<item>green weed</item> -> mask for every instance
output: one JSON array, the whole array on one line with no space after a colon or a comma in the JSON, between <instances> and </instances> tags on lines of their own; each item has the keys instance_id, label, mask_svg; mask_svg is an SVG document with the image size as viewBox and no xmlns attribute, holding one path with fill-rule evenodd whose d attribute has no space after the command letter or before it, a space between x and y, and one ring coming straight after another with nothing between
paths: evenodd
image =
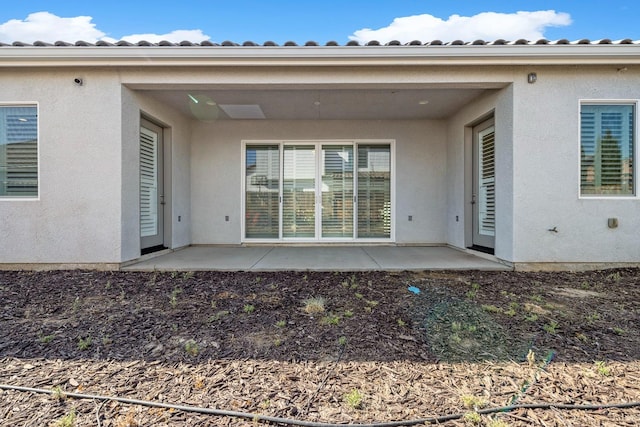
<instances>
[{"instance_id":1,"label":"green weed","mask_svg":"<svg viewBox=\"0 0 640 427\"><path fill-rule=\"evenodd\" d=\"M552 335L556 335L558 331L559 323L556 321L550 321L550 322L544 325L543 328L544 331Z\"/></svg>"},{"instance_id":2,"label":"green weed","mask_svg":"<svg viewBox=\"0 0 640 427\"><path fill-rule=\"evenodd\" d=\"M345 346L347 344L347 340L346 336L340 336L338 340L338 344L341 346Z\"/></svg>"},{"instance_id":3,"label":"green weed","mask_svg":"<svg viewBox=\"0 0 640 427\"><path fill-rule=\"evenodd\" d=\"M326 316L324 316L321 320L321 324L326 325L338 325L340 321L340 316L334 314L330 314Z\"/></svg>"},{"instance_id":4,"label":"green weed","mask_svg":"<svg viewBox=\"0 0 640 427\"><path fill-rule=\"evenodd\" d=\"M596 370L600 375L605 376L609 376L611 375L611 371L604 361L596 361L594 363Z\"/></svg>"},{"instance_id":5,"label":"green weed","mask_svg":"<svg viewBox=\"0 0 640 427\"><path fill-rule=\"evenodd\" d=\"M345 313L344 311L343 315L345 318L349 318L353 317L354 313L352 310L345 310Z\"/></svg>"},{"instance_id":6,"label":"green weed","mask_svg":"<svg viewBox=\"0 0 640 427\"><path fill-rule=\"evenodd\" d=\"M519 304L515 302L511 302L509 305L509 309L503 313L506 315L511 316L515 316L517 313L517 309L519 308Z\"/></svg>"},{"instance_id":7,"label":"green weed","mask_svg":"<svg viewBox=\"0 0 640 427\"><path fill-rule=\"evenodd\" d=\"M49 343L55 339L55 334L45 335L40 334L38 340L39 338L39 342L45 344Z\"/></svg>"},{"instance_id":8,"label":"green weed","mask_svg":"<svg viewBox=\"0 0 640 427\"><path fill-rule=\"evenodd\" d=\"M483 398L472 395L464 395L460 397L465 408L475 410L483 408L487 406L487 402Z\"/></svg>"},{"instance_id":9,"label":"green weed","mask_svg":"<svg viewBox=\"0 0 640 427\"><path fill-rule=\"evenodd\" d=\"M347 405L353 409L362 409L363 405L363 396L361 392L357 389L353 389L352 391L345 395L344 400Z\"/></svg>"},{"instance_id":10,"label":"green weed","mask_svg":"<svg viewBox=\"0 0 640 427\"><path fill-rule=\"evenodd\" d=\"M169 302L172 308L176 308L176 307L178 303L178 296L182 293L182 289L178 287L174 287L169 297Z\"/></svg>"},{"instance_id":11,"label":"green weed","mask_svg":"<svg viewBox=\"0 0 640 427\"><path fill-rule=\"evenodd\" d=\"M482 419L480 415L476 412L469 412L465 414L464 413L463 420L465 424L474 425L479 425L482 423Z\"/></svg>"},{"instance_id":12,"label":"green weed","mask_svg":"<svg viewBox=\"0 0 640 427\"><path fill-rule=\"evenodd\" d=\"M623 335L625 334L625 330L619 327L614 327L613 330L615 334L619 335Z\"/></svg>"},{"instance_id":13,"label":"green weed","mask_svg":"<svg viewBox=\"0 0 640 427\"><path fill-rule=\"evenodd\" d=\"M304 305L304 311L309 314L316 314L324 312L325 308L325 304L326 300L322 297L312 297L314 298L309 298L303 301Z\"/></svg>"},{"instance_id":14,"label":"green weed","mask_svg":"<svg viewBox=\"0 0 640 427\"><path fill-rule=\"evenodd\" d=\"M59 419L57 421L55 424L56 427L71 427L75 426L76 421L76 417L77 417L75 409L72 409L70 412Z\"/></svg>"},{"instance_id":15,"label":"green weed","mask_svg":"<svg viewBox=\"0 0 640 427\"><path fill-rule=\"evenodd\" d=\"M397 323L400 327L404 327L406 326L406 322L403 320L399 318L397 319Z\"/></svg>"},{"instance_id":16,"label":"green weed","mask_svg":"<svg viewBox=\"0 0 640 427\"><path fill-rule=\"evenodd\" d=\"M524 315L524 320L528 322L533 322L537 321L539 317L537 314L533 313L529 313Z\"/></svg>"},{"instance_id":17,"label":"green weed","mask_svg":"<svg viewBox=\"0 0 640 427\"><path fill-rule=\"evenodd\" d=\"M471 290L470 290L466 293L466 297L469 299L473 299L472 300L476 298L478 290L480 289L480 285L476 283L472 283L471 286Z\"/></svg>"},{"instance_id":18,"label":"green weed","mask_svg":"<svg viewBox=\"0 0 640 427\"><path fill-rule=\"evenodd\" d=\"M56 386L52 388L52 392L51 396L54 400L61 401L65 400L66 399L66 395L63 389L59 386Z\"/></svg>"},{"instance_id":19,"label":"green weed","mask_svg":"<svg viewBox=\"0 0 640 427\"><path fill-rule=\"evenodd\" d=\"M231 313L227 310L222 310L209 317L209 322L211 322L218 321L230 314Z\"/></svg>"},{"instance_id":20,"label":"green weed","mask_svg":"<svg viewBox=\"0 0 640 427\"><path fill-rule=\"evenodd\" d=\"M250 304L247 304L243 306L243 312L247 314L252 314L255 310L255 306Z\"/></svg>"},{"instance_id":21,"label":"green weed","mask_svg":"<svg viewBox=\"0 0 640 427\"><path fill-rule=\"evenodd\" d=\"M190 355L194 357L198 355L199 351L199 347L195 340L191 339L187 341L186 340L184 347L185 351Z\"/></svg>"},{"instance_id":22,"label":"green weed","mask_svg":"<svg viewBox=\"0 0 640 427\"><path fill-rule=\"evenodd\" d=\"M286 325L286 321L284 320L280 320L276 322L275 326L279 328L284 328Z\"/></svg>"},{"instance_id":23,"label":"green weed","mask_svg":"<svg viewBox=\"0 0 640 427\"><path fill-rule=\"evenodd\" d=\"M88 338L79 338L77 346L79 350L83 351L87 350L91 347L92 343L92 341L91 337L86 337Z\"/></svg>"},{"instance_id":24,"label":"green weed","mask_svg":"<svg viewBox=\"0 0 640 427\"><path fill-rule=\"evenodd\" d=\"M503 309L494 305L481 305L482 310L483 310L489 313L498 313L498 314L503 312Z\"/></svg>"}]
</instances>

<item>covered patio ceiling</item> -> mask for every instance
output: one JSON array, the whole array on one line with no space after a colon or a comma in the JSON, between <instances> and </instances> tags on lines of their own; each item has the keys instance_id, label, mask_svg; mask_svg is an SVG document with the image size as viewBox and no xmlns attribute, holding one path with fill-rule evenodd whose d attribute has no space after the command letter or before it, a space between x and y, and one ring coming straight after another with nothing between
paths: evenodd
<instances>
[{"instance_id":1,"label":"covered patio ceiling","mask_svg":"<svg viewBox=\"0 0 640 427\"><path fill-rule=\"evenodd\" d=\"M497 89L496 85L483 87L430 88L409 88L319 89L315 88L293 89L212 89L192 87L188 89L154 89L138 88L140 92L174 108L186 116L205 121L244 119L290 120L396 120L441 119L448 117L461 108L489 91Z\"/></svg>"}]
</instances>

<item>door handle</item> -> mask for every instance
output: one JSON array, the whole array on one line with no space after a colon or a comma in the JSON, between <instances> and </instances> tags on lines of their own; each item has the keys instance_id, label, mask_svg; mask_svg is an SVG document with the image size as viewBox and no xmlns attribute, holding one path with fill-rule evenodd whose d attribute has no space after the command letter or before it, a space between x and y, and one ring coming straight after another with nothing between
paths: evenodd
<instances>
[{"instance_id":1,"label":"door handle","mask_svg":"<svg viewBox=\"0 0 640 427\"><path fill-rule=\"evenodd\" d=\"M476 204L476 195L474 194L473 193L471 203L472 205Z\"/></svg>"},{"instance_id":2,"label":"door handle","mask_svg":"<svg viewBox=\"0 0 640 427\"><path fill-rule=\"evenodd\" d=\"M164 198L165 196L163 195L158 196L160 197L160 203L161 205L165 205L165 198Z\"/></svg>"}]
</instances>

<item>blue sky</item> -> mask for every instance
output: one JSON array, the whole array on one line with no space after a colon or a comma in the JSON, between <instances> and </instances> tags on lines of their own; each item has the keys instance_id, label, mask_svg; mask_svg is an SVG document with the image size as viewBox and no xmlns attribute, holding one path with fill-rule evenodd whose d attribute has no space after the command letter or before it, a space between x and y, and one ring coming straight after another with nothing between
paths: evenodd
<instances>
[{"instance_id":1,"label":"blue sky","mask_svg":"<svg viewBox=\"0 0 640 427\"><path fill-rule=\"evenodd\" d=\"M333 40L342 44L352 39L363 41L374 39L382 41L386 38L429 41L435 39L446 41L460 39L471 41L478 38L486 40L527 38L531 40L541 36L553 40L564 38L571 40L585 38L596 40L604 38L640 40L640 1L607 2L590 0L549 1L459 1L401 0L389 1L367 0L332 0L308 1L262 0L258 1L228 0L154 2L143 0L131 0L127 2L83 1L20 0L5 2L0 9L0 42L18 41L31 43L37 40L51 41L62 40L73 42L83 40L94 42L99 39L114 40L167 39L172 41L189 40L197 42L207 39L217 43L226 40L241 42L249 40L260 43L270 40L280 44L290 40L300 44L312 40L322 43ZM37 12L48 12L48 14L30 15Z\"/></svg>"}]
</instances>

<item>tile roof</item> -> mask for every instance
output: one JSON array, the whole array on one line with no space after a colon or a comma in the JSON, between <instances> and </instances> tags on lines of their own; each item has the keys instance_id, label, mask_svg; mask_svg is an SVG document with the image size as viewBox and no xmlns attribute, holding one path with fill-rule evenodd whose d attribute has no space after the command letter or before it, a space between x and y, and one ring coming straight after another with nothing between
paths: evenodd
<instances>
[{"instance_id":1,"label":"tile roof","mask_svg":"<svg viewBox=\"0 0 640 427\"><path fill-rule=\"evenodd\" d=\"M493 41L477 40L470 42L459 40L448 42L437 40L426 42L415 40L408 43L402 43L396 40L385 43L373 40L363 44L352 40L343 45L333 41L327 42L324 46L404 46L478 46L489 45L493 46L506 45L640 45L640 41L634 41L630 39L626 39L613 41L609 39L594 40L584 39L573 41L562 39L553 41L545 39L534 41L523 39L512 41L500 39ZM163 47L170 46L230 47L276 47L305 46L312 47L323 46L319 43L312 40L300 45L292 41L288 41L281 45L271 41L267 41L261 44L250 41L239 43L228 41L217 43L209 41L196 42L184 41L177 43L166 41L161 41L157 43L152 43L144 40L134 43L121 40L114 43L103 41L92 43L80 41L73 43L58 41L51 43L36 41L31 44L18 41L8 44L0 42L0 47L68 47L72 46L83 47L89 47L96 46L100 47L109 46L132 47L138 46L147 47L159 46Z\"/></svg>"}]
</instances>

